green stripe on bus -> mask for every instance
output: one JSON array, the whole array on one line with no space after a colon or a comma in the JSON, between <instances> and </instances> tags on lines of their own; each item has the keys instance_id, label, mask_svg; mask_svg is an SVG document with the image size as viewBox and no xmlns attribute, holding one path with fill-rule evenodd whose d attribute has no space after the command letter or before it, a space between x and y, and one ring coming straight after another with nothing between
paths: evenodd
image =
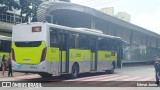
<instances>
[{"instance_id":1,"label":"green stripe on bus","mask_svg":"<svg viewBox=\"0 0 160 90\"><path fill-rule=\"evenodd\" d=\"M77 61L78 62L89 60L91 60L91 51L90 50L86 50L74 49L70 49L70 61L73 62Z\"/></svg>"},{"instance_id":2,"label":"green stripe on bus","mask_svg":"<svg viewBox=\"0 0 160 90\"><path fill-rule=\"evenodd\" d=\"M49 62L59 62L60 58L60 55L59 48L54 48L48 47L47 50L46 56L46 60Z\"/></svg>"},{"instance_id":3,"label":"green stripe on bus","mask_svg":"<svg viewBox=\"0 0 160 90\"><path fill-rule=\"evenodd\" d=\"M117 60L117 53L115 51L98 51L98 60L103 60L108 61ZM114 52L116 54L112 55L113 52Z\"/></svg>"}]
</instances>

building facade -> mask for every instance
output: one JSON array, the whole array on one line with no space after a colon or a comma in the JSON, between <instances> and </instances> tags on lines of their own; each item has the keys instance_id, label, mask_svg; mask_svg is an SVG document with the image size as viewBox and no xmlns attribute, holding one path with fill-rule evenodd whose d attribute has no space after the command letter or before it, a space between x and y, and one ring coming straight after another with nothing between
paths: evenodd
<instances>
[{"instance_id":1,"label":"building facade","mask_svg":"<svg viewBox=\"0 0 160 90\"><path fill-rule=\"evenodd\" d=\"M131 18L131 17L128 13L124 12L118 12L115 16L115 17L125 21L130 22Z\"/></svg>"},{"instance_id":2,"label":"building facade","mask_svg":"<svg viewBox=\"0 0 160 90\"><path fill-rule=\"evenodd\" d=\"M154 56L158 54L160 54L160 35L158 34L143 28L130 23L112 16L105 14L99 11L92 8L87 7L71 3L53 2L46 2L40 5L38 11L38 21L46 21L50 23L53 23L66 26L73 27L80 27L96 29L102 30L105 34L121 37L126 43L124 45L123 52L124 50L123 62L149 62L153 61ZM120 17L122 15L127 16L127 20L131 20L128 17L129 15L125 13L120 13ZM48 6L46 7L43 6Z\"/></svg>"},{"instance_id":3,"label":"building facade","mask_svg":"<svg viewBox=\"0 0 160 90\"><path fill-rule=\"evenodd\" d=\"M106 8L101 8L100 11L102 11L102 12L111 16L114 16L114 8L112 7L104 7Z\"/></svg>"}]
</instances>

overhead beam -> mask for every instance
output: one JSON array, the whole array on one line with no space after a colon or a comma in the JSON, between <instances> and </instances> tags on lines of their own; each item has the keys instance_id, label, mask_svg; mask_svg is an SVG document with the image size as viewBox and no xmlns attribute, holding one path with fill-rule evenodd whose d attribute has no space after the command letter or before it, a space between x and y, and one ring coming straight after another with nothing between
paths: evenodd
<instances>
[{"instance_id":1,"label":"overhead beam","mask_svg":"<svg viewBox=\"0 0 160 90\"><path fill-rule=\"evenodd\" d=\"M13 34L9 33L0 32L0 35L11 37L12 35Z\"/></svg>"},{"instance_id":2,"label":"overhead beam","mask_svg":"<svg viewBox=\"0 0 160 90\"><path fill-rule=\"evenodd\" d=\"M11 32L14 24L9 23L0 21L0 29L3 30L8 31L6 32Z\"/></svg>"}]
</instances>

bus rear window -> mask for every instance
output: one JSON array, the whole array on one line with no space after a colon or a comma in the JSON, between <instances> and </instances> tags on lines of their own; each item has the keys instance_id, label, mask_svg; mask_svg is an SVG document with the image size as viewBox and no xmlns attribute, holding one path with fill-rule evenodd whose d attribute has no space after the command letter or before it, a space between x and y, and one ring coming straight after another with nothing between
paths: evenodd
<instances>
[{"instance_id":1,"label":"bus rear window","mask_svg":"<svg viewBox=\"0 0 160 90\"><path fill-rule=\"evenodd\" d=\"M15 42L15 46L18 47L37 47L41 45L42 41L32 41L30 42Z\"/></svg>"}]
</instances>

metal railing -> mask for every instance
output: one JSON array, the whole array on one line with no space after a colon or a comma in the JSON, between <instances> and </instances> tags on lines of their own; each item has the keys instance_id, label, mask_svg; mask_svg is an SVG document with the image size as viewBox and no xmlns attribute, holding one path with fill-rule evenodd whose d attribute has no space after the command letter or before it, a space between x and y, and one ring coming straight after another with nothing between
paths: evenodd
<instances>
[{"instance_id":1,"label":"metal railing","mask_svg":"<svg viewBox=\"0 0 160 90\"><path fill-rule=\"evenodd\" d=\"M22 17L21 19L20 15L16 15L12 13L0 13L0 21L10 23L22 23Z\"/></svg>"}]
</instances>

